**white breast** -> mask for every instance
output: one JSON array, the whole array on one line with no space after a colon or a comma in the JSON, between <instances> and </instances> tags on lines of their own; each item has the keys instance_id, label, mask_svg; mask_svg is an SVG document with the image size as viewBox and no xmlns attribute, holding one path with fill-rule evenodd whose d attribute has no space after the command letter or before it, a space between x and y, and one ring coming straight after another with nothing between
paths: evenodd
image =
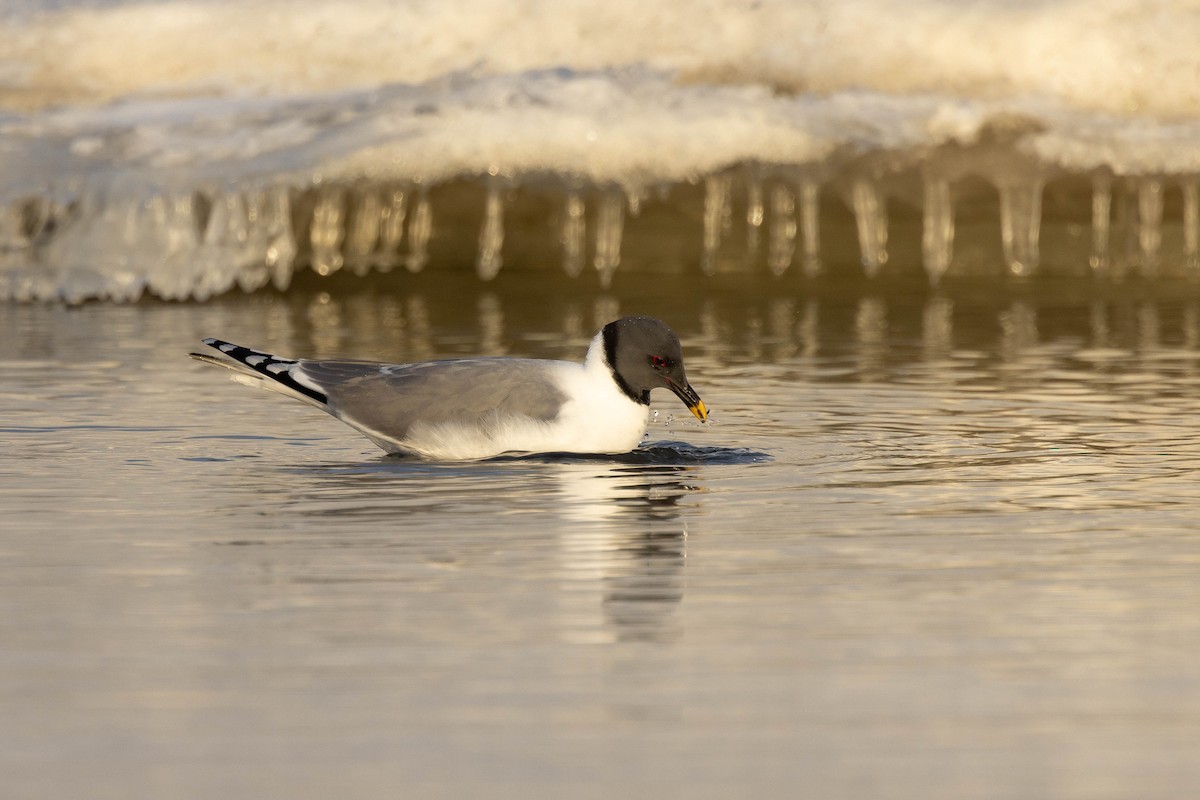
<instances>
[{"instance_id":1,"label":"white breast","mask_svg":"<svg viewBox=\"0 0 1200 800\"><path fill-rule=\"evenodd\" d=\"M648 407L632 400L621 391L614 381L607 365L596 351L595 343L583 366L565 365L563 380L564 390L570 399L565 405L553 427L562 444L558 449L568 452L616 453L629 451L638 446L647 429Z\"/></svg>"},{"instance_id":2,"label":"white breast","mask_svg":"<svg viewBox=\"0 0 1200 800\"><path fill-rule=\"evenodd\" d=\"M593 340L583 365L566 362L545 362L566 398L557 418L548 423L524 418L493 416L475 424L414 425L403 443L403 450L414 452L429 458L463 460L486 458L510 452L624 453L638 447L646 429L649 408L632 400L618 388L604 359L601 336ZM386 449L397 451L396 443L380 442Z\"/></svg>"}]
</instances>

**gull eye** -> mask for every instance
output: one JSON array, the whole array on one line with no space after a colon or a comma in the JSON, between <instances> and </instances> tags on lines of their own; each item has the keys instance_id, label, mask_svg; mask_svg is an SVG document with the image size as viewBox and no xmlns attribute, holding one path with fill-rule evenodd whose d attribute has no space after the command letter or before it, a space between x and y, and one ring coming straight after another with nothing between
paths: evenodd
<instances>
[{"instance_id":1,"label":"gull eye","mask_svg":"<svg viewBox=\"0 0 1200 800\"><path fill-rule=\"evenodd\" d=\"M669 361L665 358L658 355L650 355L650 361L654 368L661 370L667 368Z\"/></svg>"}]
</instances>

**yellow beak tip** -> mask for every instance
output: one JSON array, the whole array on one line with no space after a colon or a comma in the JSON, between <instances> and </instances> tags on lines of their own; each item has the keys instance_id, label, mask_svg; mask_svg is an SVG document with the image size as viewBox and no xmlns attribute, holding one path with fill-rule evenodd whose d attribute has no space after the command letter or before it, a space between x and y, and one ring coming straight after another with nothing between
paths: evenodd
<instances>
[{"instance_id":1,"label":"yellow beak tip","mask_svg":"<svg viewBox=\"0 0 1200 800\"><path fill-rule=\"evenodd\" d=\"M689 407L689 410L702 422L707 422L708 410L703 402L699 402L694 406Z\"/></svg>"}]
</instances>

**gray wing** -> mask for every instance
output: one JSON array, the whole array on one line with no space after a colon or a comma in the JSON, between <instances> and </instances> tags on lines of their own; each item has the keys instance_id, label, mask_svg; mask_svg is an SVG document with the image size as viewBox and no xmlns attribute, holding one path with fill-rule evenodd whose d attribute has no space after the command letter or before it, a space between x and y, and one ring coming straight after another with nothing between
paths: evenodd
<instances>
[{"instance_id":1,"label":"gray wing","mask_svg":"<svg viewBox=\"0 0 1200 800\"><path fill-rule=\"evenodd\" d=\"M521 416L543 421L555 420L566 397L554 376L562 365L553 361L505 358L472 358L399 365L354 361L299 361L298 368L304 378L326 395L329 409L335 416L351 424L401 442L414 424L477 424L488 414Z\"/></svg>"}]
</instances>

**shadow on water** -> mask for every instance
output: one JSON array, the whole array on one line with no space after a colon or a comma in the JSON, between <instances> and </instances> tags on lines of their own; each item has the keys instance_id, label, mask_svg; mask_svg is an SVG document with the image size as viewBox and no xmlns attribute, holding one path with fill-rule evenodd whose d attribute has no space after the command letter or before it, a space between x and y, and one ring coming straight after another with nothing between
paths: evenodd
<instances>
[{"instance_id":1,"label":"shadow on water","mask_svg":"<svg viewBox=\"0 0 1200 800\"><path fill-rule=\"evenodd\" d=\"M394 466L401 469L410 465L422 465L440 469L476 469L472 465L515 463L565 464L580 463L639 465L686 465L691 466L751 464L772 461L773 457L767 453L748 448L713 446L700 446L678 441L662 441L644 445L626 453L606 454L568 453L506 454L475 462L432 462L410 456L391 454L381 456L376 463L385 470ZM374 470L377 466L371 465L367 470Z\"/></svg>"},{"instance_id":2,"label":"shadow on water","mask_svg":"<svg viewBox=\"0 0 1200 800\"><path fill-rule=\"evenodd\" d=\"M548 463L591 462L637 465L731 465L761 463L774 460L769 454L751 449L715 446L699 446L684 442L664 441L644 445L627 453L617 454L586 454L564 453L501 456L494 460L534 461Z\"/></svg>"},{"instance_id":3,"label":"shadow on water","mask_svg":"<svg viewBox=\"0 0 1200 800\"><path fill-rule=\"evenodd\" d=\"M285 471L296 474L316 473L335 476L374 475L418 475L431 477L466 478L509 473L498 470L499 465L563 465L582 464L640 466L705 466L758 464L773 461L774 457L766 452L743 447L700 446L678 441L662 441L644 445L626 453L606 454L567 453L507 454L476 461L433 461L402 454L383 454L372 460L353 463L329 463L289 467Z\"/></svg>"}]
</instances>

